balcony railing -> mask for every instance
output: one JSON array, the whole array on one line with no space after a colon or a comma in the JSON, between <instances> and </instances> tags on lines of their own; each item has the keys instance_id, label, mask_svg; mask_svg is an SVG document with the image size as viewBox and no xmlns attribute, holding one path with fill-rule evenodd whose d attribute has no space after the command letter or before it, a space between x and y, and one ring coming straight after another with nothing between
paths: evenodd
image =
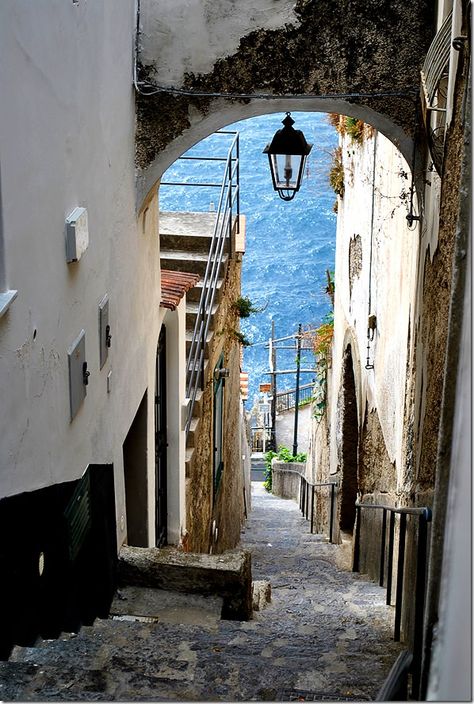
<instances>
[{"instance_id":1,"label":"balcony railing","mask_svg":"<svg viewBox=\"0 0 474 704\"><path fill-rule=\"evenodd\" d=\"M296 396L296 389L292 389L280 392L276 394L276 412L279 413L295 408ZM314 383L307 383L309 384L300 385L299 390L299 406L303 405L311 399L314 387Z\"/></svg>"}]
</instances>

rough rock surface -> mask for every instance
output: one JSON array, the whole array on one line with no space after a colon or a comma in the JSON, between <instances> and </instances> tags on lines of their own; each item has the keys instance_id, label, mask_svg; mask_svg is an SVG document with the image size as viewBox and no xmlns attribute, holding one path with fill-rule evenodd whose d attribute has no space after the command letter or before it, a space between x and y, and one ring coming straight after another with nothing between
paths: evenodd
<instances>
[{"instance_id":1,"label":"rough rock surface","mask_svg":"<svg viewBox=\"0 0 474 704\"><path fill-rule=\"evenodd\" d=\"M373 699L401 649L392 639L392 608L385 606L385 591L361 576L337 568L337 559L341 546L328 544L322 536L312 535L295 502L274 497L266 493L261 484L254 483L253 510L242 538L243 547L252 551L253 578L270 580L272 588L272 601L250 621L221 621L200 625L173 623L157 621L101 620L72 637L42 643L40 648L15 648L12 662L0 663L0 699L6 701L289 701L301 698L308 701Z\"/></svg>"}]
</instances>

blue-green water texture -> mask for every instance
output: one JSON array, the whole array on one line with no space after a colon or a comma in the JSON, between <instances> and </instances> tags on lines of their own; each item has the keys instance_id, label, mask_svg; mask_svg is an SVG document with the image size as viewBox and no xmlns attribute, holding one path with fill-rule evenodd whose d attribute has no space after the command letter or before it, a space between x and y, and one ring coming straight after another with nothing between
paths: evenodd
<instances>
[{"instance_id":1,"label":"blue-green water texture","mask_svg":"<svg viewBox=\"0 0 474 704\"><path fill-rule=\"evenodd\" d=\"M225 127L226 131L238 131L240 142L240 212L246 216L246 252L243 258L242 291L260 311L241 321L241 330L253 345L244 350L244 371L249 372L249 392L248 409L252 406L259 384L270 381L267 343L271 333L271 321L275 321L275 337L279 338L296 333L299 322L306 328L316 328L330 309L330 302L325 290L327 284L326 270L334 271L336 228L336 216L333 209L335 197L328 180L332 153L337 144L337 135L324 113L294 112L295 128L303 131L308 142L314 144L307 161L302 187L291 202L282 201L273 189L267 156L261 152L280 126L284 115L277 113L244 120ZM160 209L164 211L210 211L217 205L220 188L181 186L160 187ZM179 160L164 174L163 181L221 183L225 162ZM188 156L225 156L233 135L215 133L186 152ZM295 369L295 350L280 350L277 354L277 368L282 369ZM278 390L295 388L295 375L278 376ZM314 358L310 352L302 352L302 367L313 368ZM300 383L310 382L315 375L303 374Z\"/></svg>"}]
</instances>

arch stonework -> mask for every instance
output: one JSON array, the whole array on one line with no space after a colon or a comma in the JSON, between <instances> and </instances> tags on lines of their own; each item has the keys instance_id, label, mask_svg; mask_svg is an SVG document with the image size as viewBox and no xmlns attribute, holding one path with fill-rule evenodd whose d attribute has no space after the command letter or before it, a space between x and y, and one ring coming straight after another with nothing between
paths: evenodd
<instances>
[{"instance_id":1,"label":"arch stonework","mask_svg":"<svg viewBox=\"0 0 474 704\"><path fill-rule=\"evenodd\" d=\"M353 116L371 124L395 144L410 163L415 120L415 93L419 84L419 69L432 35L433 8L427 0L368 0L362 3L339 0L272 0L270 9L268 0L205 0L201 3L183 0L164 3L157 0L140 0L137 78L149 85L171 87L191 92L286 96L279 99L203 97L156 92L152 95L137 94L136 164L138 169L137 204L139 209L167 167L186 150L216 130L239 120L267 113L293 111L336 112ZM349 94L368 94L372 97L294 99L290 97ZM397 96L375 94L404 93Z\"/></svg>"}]
</instances>

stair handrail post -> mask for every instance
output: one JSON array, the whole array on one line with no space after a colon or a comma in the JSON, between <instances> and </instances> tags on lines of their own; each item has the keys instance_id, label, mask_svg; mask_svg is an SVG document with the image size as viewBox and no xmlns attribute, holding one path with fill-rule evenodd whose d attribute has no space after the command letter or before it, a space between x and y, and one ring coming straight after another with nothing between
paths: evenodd
<instances>
[{"instance_id":1,"label":"stair handrail post","mask_svg":"<svg viewBox=\"0 0 474 704\"><path fill-rule=\"evenodd\" d=\"M391 605L392 586L393 570L394 546L395 522L395 514L392 510L390 514L389 529L388 561L387 570L387 583L386 604Z\"/></svg>"},{"instance_id":2,"label":"stair handrail post","mask_svg":"<svg viewBox=\"0 0 474 704\"><path fill-rule=\"evenodd\" d=\"M360 543L361 521L361 507L358 505L356 505L356 521L354 543L353 561L352 570L354 572L358 572L360 565Z\"/></svg>"},{"instance_id":3,"label":"stair handrail post","mask_svg":"<svg viewBox=\"0 0 474 704\"><path fill-rule=\"evenodd\" d=\"M426 595L427 547L427 525L432 519L431 511L428 508L427 511L419 516L418 529L417 563L416 574L415 597L414 630L413 653L412 684L412 695L417 699L421 699L421 676L424 616Z\"/></svg>"},{"instance_id":4,"label":"stair handrail post","mask_svg":"<svg viewBox=\"0 0 474 704\"><path fill-rule=\"evenodd\" d=\"M379 580L379 586L383 587L385 567L385 561L386 539L387 510L386 508L383 509L382 524L381 544L380 553L380 557Z\"/></svg>"},{"instance_id":5,"label":"stair handrail post","mask_svg":"<svg viewBox=\"0 0 474 704\"><path fill-rule=\"evenodd\" d=\"M401 631L401 618L402 610L403 588L405 553L406 525L407 521L407 517L405 513L400 513L399 536L399 544L397 570L396 600L395 605L395 613L394 636L394 641L400 641Z\"/></svg>"},{"instance_id":6,"label":"stair handrail post","mask_svg":"<svg viewBox=\"0 0 474 704\"><path fill-rule=\"evenodd\" d=\"M333 524L334 520L335 502L335 489L336 485L333 481L331 484L331 498L330 515L329 536L329 540L331 544L333 541Z\"/></svg>"}]
</instances>

